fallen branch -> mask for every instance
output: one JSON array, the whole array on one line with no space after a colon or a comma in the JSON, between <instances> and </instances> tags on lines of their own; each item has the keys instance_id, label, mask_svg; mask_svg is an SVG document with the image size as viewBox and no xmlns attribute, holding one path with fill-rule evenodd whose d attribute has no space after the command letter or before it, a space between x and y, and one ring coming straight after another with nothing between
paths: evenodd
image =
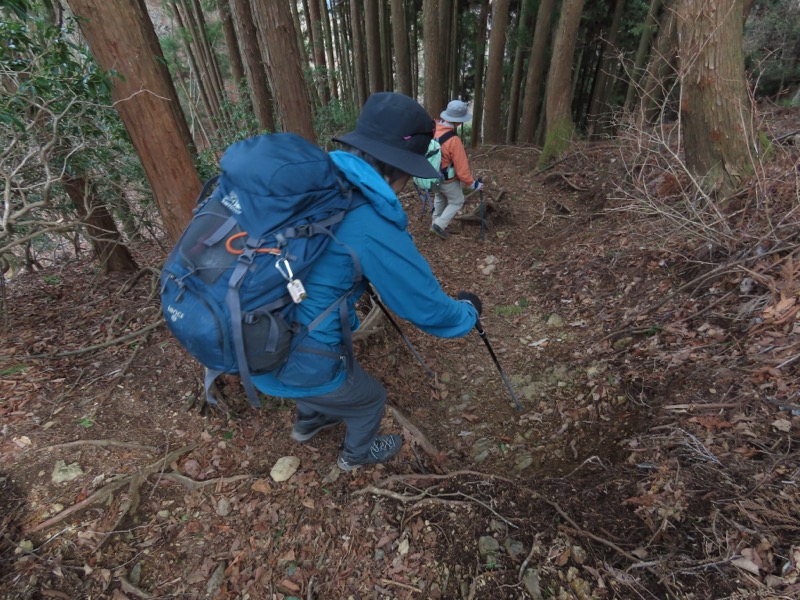
<instances>
[{"instance_id":1,"label":"fallen branch","mask_svg":"<svg viewBox=\"0 0 800 600\"><path fill-rule=\"evenodd\" d=\"M153 276L150 287L150 295L145 304L146 304L153 300L159 289L159 282L161 274L160 270L150 267L146 267L141 269L127 282L121 287L119 294L121 295L126 293L133 289L136 284L145 274L149 273Z\"/></svg>"},{"instance_id":2,"label":"fallen branch","mask_svg":"<svg viewBox=\"0 0 800 600\"><path fill-rule=\"evenodd\" d=\"M60 522L69 516L92 504L104 500L121 487L132 484L135 478L138 482L137 487L152 474L159 471L196 447L196 444L190 444L172 452L161 459L137 472L110 483L76 504L65 509L59 513L37 525L27 529L25 533L33 533L40 531ZM127 513L127 509L119 512L123 515ZM122 517L115 520L119 523ZM130 503L127 508L130 509Z\"/></svg>"},{"instance_id":3,"label":"fallen branch","mask_svg":"<svg viewBox=\"0 0 800 600\"><path fill-rule=\"evenodd\" d=\"M413 586L399 582L394 581L389 579L382 578L380 582L386 585L391 585L399 587L417 593L422 593L421 590Z\"/></svg>"},{"instance_id":4,"label":"fallen branch","mask_svg":"<svg viewBox=\"0 0 800 600\"><path fill-rule=\"evenodd\" d=\"M391 410L393 418L412 434L415 440L426 453L432 458L437 461L441 461L445 458L444 454L431 443L427 438L403 411L396 407L392 406Z\"/></svg>"},{"instance_id":5,"label":"fallen branch","mask_svg":"<svg viewBox=\"0 0 800 600\"><path fill-rule=\"evenodd\" d=\"M131 442L125 442L109 439L101 439L97 440L77 440L69 442L42 447L34 450L34 452L64 448L75 447L85 445L90 445L104 447L108 446L132 449L139 449L151 452L155 452L155 448Z\"/></svg>"},{"instance_id":6,"label":"fallen branch","mask_svg":"<svg viewBox=\"0 0 800 600\"><path fill-rule=\"evenodd\" d=\"M141 335L149 332L159 327L165 322L163 316L156 321L146 326L141 329L117 338L112 339L100 344L85 347L73 350L57 353L33 355L29 355L24 358L28 359L51 359L72 356L87 353L106 348L117 344L124 343Z\"/></svg>"},{"instance_id":7,"label":"fallen branch","mask_svg":"<svg viewBox=\"0 0 800 600\"><path fill-rule=\"evenodd\" d=\"M414 502L413 507L416 508L426 503L450 505L455 504L459 505L472 503L480 505L496 517L504 522L509 526L517 529L520 527L503 516L486 503L474 497L459 491L439 494L430 494L426 489L415 495L407 495L371 485L363 488L354 493L359 494L369 493L393 499L403 504ZM458 496L466 500L453 500L446 497L448 496Z\"/></svg>"},{"instance_id":8,"label":"fallen branch","mask_svg":"<svg viewBox=\"0 0 800 600\"><path fill-rule=\"evenodd\" d=\"M509 479L472 471L457 471L441 475L432 474L398 475L386 478L373 485L369 485L354 492L357 496L369 493L393 499L403 504L414 502L415 507L425 503L457 504L474 503L480 505L511 527L518 528L518 526L501 515L490 506L480 500L460 491L438 494L430 494L429 489L438 488L438 484L413 495L404 494L387 489L381 486L399 482L409 486L414 487L412 483L420 480L439 481L443 479L449 479L461 475L476 475L483 479L497 479L509 483L514 483ZM465 499L465 501L453 500L447 497L457 496Z\"/></svg>"}]
</instances>

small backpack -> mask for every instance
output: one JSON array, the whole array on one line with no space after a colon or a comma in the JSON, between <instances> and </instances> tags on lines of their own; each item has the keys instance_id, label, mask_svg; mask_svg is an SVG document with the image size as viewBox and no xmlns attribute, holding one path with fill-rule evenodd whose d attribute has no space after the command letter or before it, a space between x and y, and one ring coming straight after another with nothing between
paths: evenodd
<instances>
[{"instance_id":1,"label":"small backpack","mask_svg":"<svg viewBox=\"0 0 800 600\"><path fill-rule=\"evenodd\" d=\"M359 262L354 255L355 274L352 288L305 328L293 321L294 309L307 295L301 281L327 246L346 211L366 201L358 195L354 202L352 190L325 151L292 133L258 135L232 144L221 157L221 174L206 182L193 217L164 264L161 277L161 303L168 328L186 350L206 368L205 387L207 402L217 404L209 388L216 377L223 373L239 374L252 406L260 406L250 375L274 371L284 365L292 348L338 307L345 341L350 339L349 319L340 307L361 279ZM352 344L345 349L352 367ZM216 189L206 196L216 182Z\"/></svg>"},{"instance_id":2,"label":"small backpack","mask_svg":"<svg viewBox=\"0 0 800 600\"><path fill-rule=\"evenodd\" d=\"M414 177L413 180L415 185L422 190L429 190L434 193L437 191L440 184L444 179L448 179L454 177L454 169L452 165L445 171L441 169L441 162L442 158L441 147L444 143L456 135L455 130L450 130L438 138L432 138L425 156L433 167L441 174L438 178L424 178Z\"/></svg>"}]
</instances>

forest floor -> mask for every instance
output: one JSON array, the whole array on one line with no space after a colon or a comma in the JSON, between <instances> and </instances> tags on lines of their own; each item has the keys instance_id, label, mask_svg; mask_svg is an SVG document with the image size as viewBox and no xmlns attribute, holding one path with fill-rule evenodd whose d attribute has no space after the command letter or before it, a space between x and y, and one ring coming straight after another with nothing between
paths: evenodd
<instances>
[{"instance_id":1,"label":"forest floor","mask_svg":"<svg viewBox=\"0 0 800 600\"><path fill-rule=\"evenodd\" d=\"M431 235L419 196L408 189L402 196L416 242L448 293L471 289L483 298L485 342L476 332L454 341L432 338L401 321L400 327L435 375L431 380L390 323L356 345L359 361L389 389L383 432L403 434L404 450L388 464L342 473L334 466L343 428L328 429L306 445L290 440L294 404L270 397L259 411L248 406L235 379L225 383L225 410L202 410L202 373L161 324L156 276L165 252L156 244L133 247L140 264L154 268L139 275L98 276L88 258L17 276L5 286L6 318L0 349L0 592L3 598L228 598L248 599L797 598L800 594L800 347L798 226L800 146L775 142L776 157L746 191L722 208L687 200L680 192L687 179L660 152L609 141L578 146L560 162L538 172L536 148L483 147L471 152L472 171L485 177L485 228L479 227L479 194L469 196L464 221L445 242ZM800 127L799 111L776 111L770 120L773 139ZM279 483L269 475L278 459L297 456L300 469ZM692 210L694 225L678 220Z\"/></svg>"}]
</instances>

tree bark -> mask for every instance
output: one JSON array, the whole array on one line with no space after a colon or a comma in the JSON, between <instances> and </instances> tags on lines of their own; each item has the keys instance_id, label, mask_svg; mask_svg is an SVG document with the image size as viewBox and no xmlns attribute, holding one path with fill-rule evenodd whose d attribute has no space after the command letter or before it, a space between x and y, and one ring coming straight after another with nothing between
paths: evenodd
<instances>
[{"instance_id":1,"label":"tree bark","mask_svg":"<svg viewBox=\"0 0 800 600\"><path fill-rule=\"evenodd\" d=\"M662 103L669 94L670 82L674 79L676 72L677 48L676 17L672 7L674 0L665 3L665 10L660 21L659 28L655 42L655 48L651 56L642 88L641 107L646 121L653 122L662 111Z\"/></svg>"},{"instance_id":2,"label":"tree bark","mask_svg":"<svg viewBox=\"0 0 800 600\"><path fill-rule=\"evenodd\" d=\"M327 69L327 77L332 97L338 100L339 96L337 69L336 62L334 56L335 53L334 48L333 36L331 32L330 13L328 7L327 0L318 0L320 3L320 16L323 30L323 34L325 45Z\"/></svg>"},{"instance_id":3,"label":"tree bark","mask_svg":"<svg viewBox=\"0 0 800 600\"><path fill-rule=\"evenodd\" d=\"M444 77L443 84L444 102L448 102L452 99L459 97L455 80L455 68L458 61L455 55L455 48L457 33L457 22L453 17L453 5L457 4L457 0L439 0L439 35L440 46L442 50L443 76Z\"/></svg>"},{"instance_id":4,"label":"tree bark","mask_svg":"<svg viewBox=\"0 0 800 600\"><path fill-rule=\"evenodd\" d=\"M484 71L486 43L486 37L489 8L489 0L481 0L480 9L476 29L475 52L476 52L475 65L474 99L473 106L473 118L470 143L471 147L476 147L482 138L482 131L484 100Z\"/></svg>"},{"instance_id":5,"label":"tree bark","mask_svg":"<svg viewBox=\"0 0 800 600\"><path fill-rule=\"evenodd\" d=\"M202 9L200 5L200 0L193 0L192 4L194 15L195 25L205 60L208 66L209 75L212 79L214 83L214 87L219 99L223 115L226 113L226 93L224 80L219 66L219 62L209 39L205 20Z\"/></svg>"},{"instance_id":6,"label":"tree bark","mask_svg":"<svg viewBox=\"0 0 800 600\"><path fill-rule=\"evenodd\" d=\"M530 33L530 17L532 9L532 0L522 0L516 30L516 44L511 87L509 95L509 108L506 131L506 143L510 144L516 141L519 121L520 90L521 86L525 52L528 48L528 42L531 38Z\"/></svg>"},{"instance_id":7,"label":"tree bark","mask_svg":"<svg viewBox=\"0 0 800 600\"><path fill-rule=\"evenodd\" d=\"M366 46L366 50L369 73L369 89L370 93L376 93L384 90L383 69L381 53L380 23L379 19L378 0L364 0L364 13Z\"/></svg>"},{"instance_id":8,"label":"tree bark","mask_svg":"<svg viewBox=\"0 0 800 600\"><path fill-rule=\"evenodd\" d=\"M539 121L539 117L547 52L552 24L552 17L555 0L541 0L536 18L536 22L526 78L522 116L518 140L522 142L533 143Z\"/></svg>"},{"instance_id":9,"label":"tree bark","mask_svg":"<svg viewBox=\"0 0 800 600\"><path fill-rule=\"evenodd\" d=\"M354 90L356 94L356 106L359 108L364 105L369 94L369 87L365 65L363 34L360 4L360 0L349 0L350 4L350 19L352 46L352 62L354 69L355 86Z\"/></svg>"},{"instance_id":10,"label":"tree bark","mask_svg":"<svg viewBox=\"0 0 800 600\"><path fill-rule=\"evenodd\" d=\"M423 36L425 67L423 90L424 105L429 114L434 117L438 116L448 102L445 96L445 66L443 59L447 47L442 45L439 35L441 24L440 0L423 0Z\"/></svg>"},{"instance_id":11,"label":"tree bark","mask_svg":"<svg viewBox=\"0 0 800 600\"><path fill-rule=\"evenodd\" d=\"M234 24L231 12L230 4L224 0L217 0L217 7L219 12L230 63L231 76L238 94L239 86L244 78L244 67L239 47Z\"/></svg>"},{"instance_id":12,"label":"tree bark","mask_svg":"<svg viewBox=\"0 0 800 600\"><path fill-rule=\"evenodd\" d=\"M275 132L273 100L265 68L261 56L256 28L250 6L249 0L231 0L232 15L237 32L245 67L245 72L248 82L248 86L254 112L261 131Z\"/></svg>"},{"instance_id":13,"label":"tree bark","mask_svg":"<svg viewBox=\"0 0 800 600\"><path fill-rule=\"evenodd\" d=\"M682 90L680 106L681 120L687 166L692 173L703 180L705 189L724 197L733 193L742 181L754 172L753 155L754 147L753 109L745 78L742 24L743 0L733 0L729 3L692 0L680 0L678 7L678 35L681 45L679 72Z\"/></svg>"},{"instance_id":14,"label":"tree bark","mask_svg":"<svg viewBox=\"0 0 800 600\"><path fill-rule=\"evenodd\" d=\"M613 89L614 76L611 72L612 68L616 63L616 58L613 54L616 48L619 35L620 24L626 0L616 0L612 22L602 44L600 67L594 83L588 114L588 128L590 137L594 137L599 134L606 133L610 128L609 116L610 106L609 98Z\"/></svg>"},{"instance_id":15,"label":"tree bark","mask_svg":"<svg viewBox=\"0 0 800 600\"><path fill-rule=\"evenodd\" d=\"M502 96L503 64L504 60L506 28L508 23L509 9L509 0L492 0L492 26L490 34L486 82L486 92L484 108L484 142L491 144L499 144L503 141L501 108Z\"/></svg>"},{"instance_id":16,"label":"tree bark","mask_svg":"<svg viewBox=\"0 0 800 600\"><path fill-rule=\"evenodd\" d=\"M309 12L308 17L308 24L309 30L313 32L312 39L313 46L314 74L313 80L315 85L319 89L323 106L327 106L330 101L330 82L328 76L328 70L324 44L324 40L320 15L320 5L318 0L309 0L308 3Z\"/></svg>"},{"instance_id":17,"label":"tree bark","mask_svg":"<svg viewBox=\"0 0 800 600\"><path fill-rule=\"evenodd\" d=\"M540 169L551 161L558 158L570 144L574 131L574 123L571 112L572 68L583 5L583 0L563 0L559 20L553 45L552 56L548 73L546 95L546 128L545 143L539 162Z\"/></svg>"},{"instance_id":18,"label":"tree bark","mask_svg":"<svg viewBox=\"0 0 800 600\"><path fill-rule=\"evenodd\" d=\"M148 15L144 0L133 0L126 2L110 2L106 0L68 0L73 13L80 18L80 27L100 67L106 70L115 69L121 76L112 87L112 97L144 168L168 235L176 241L190 220L201 185L195 166L190 133L156 35Z\"/></svg>"},{"instance_id":19,"label":"tree bark","mask_svg":"<svg viewBox=\"0 0 800 600\"><path fill-rule=\"evenodd\" d=\"M311 106L304 80L299 47L296 38L289 6L282 2L264 2L255 5L256 22L263 42L262 53L265 59L278 113L281 118L283 131L293 132L316 144Z\"/></svg>"},{"instance_id":20,"label":"tree bark","mask_svg":"<svg viewBox=\"0 0 800 600\"><path fill-rule=\"evenodd\" d=\"M339 75L342 88L342 102L348 101L353 106L361 106L356 99L353 62L348 51L353 46L348 41L346 31L348 30L346 25L348 13L344 1L335 7L331 13L332 37L336 40L337 60L340 67Z\"/></svg>"},{"instance_id":21,"label":"tree bark","mask_svg":"<svg viewBox=\"0 0 800 600\"><path fill-rule=\"evenodd\" d=\"M396 66L396 84L398 92L409 96L413 96L408 35L405 4L405 0L391 0L392 31L394 47L394 54Z\"/></svg>"},{"instance_id":22,"label":"tree bark","mask_svg":"<svg viewBox=\"0 0 800 600\"><path fill-rule=\"evenodd\" d=\"M97 195L92 184L83 176L75 176L65 175L62 181L69 196L78 214L86 225L87 235L93 248L94 254L105 274L113 272L135 271L139 268L128 248L124 244L116 223L104 202Z\"/></svg>"},{"instance_id":23,"label":"tree bark","mask_svg":"<svg viewBox=\"0 0 800 600\"><path fill-rule=\"evenodd\" d=\"M383 90L390 91L394 90L394 82L392 64L392 53L393 41L391 32L390 13L390 9L388 5L389 0L379 0L380 39L383 81Z\"/></svg>"},{"instance_id":24,"label":"tree bark","mask_svg":"<svg viewBox=\"0 0 800 600\"><path fill-rule=\"evenodd\" d=\"M209 129L215 136L217 127L217 118L219 114L219 106L210 88L207 84L207 80L200 65L197 51L195 45L186 38L182 36L184 49L188 58L190 71L197 83L197 87L204 110L206 119L203 120L203 127ZM189 32L182 11L177 3L173 3L172 6L174 15L179 28L184 31Z\"/></svg>"},{"instance_id":25,"label":"tree bark","mask_svg":"<svg viewBox=\"0 0 800 600\"><path fill-rule=\"evenodd\" d=\"M645 20L637 51L634 58L634 64L629 77L629 81L624 104L624 108L627 112L632 106L638 90L642 72L644 67L656 24L657 15L663 0L652 0L648 13Z\"/></svg>"}]
</instances>

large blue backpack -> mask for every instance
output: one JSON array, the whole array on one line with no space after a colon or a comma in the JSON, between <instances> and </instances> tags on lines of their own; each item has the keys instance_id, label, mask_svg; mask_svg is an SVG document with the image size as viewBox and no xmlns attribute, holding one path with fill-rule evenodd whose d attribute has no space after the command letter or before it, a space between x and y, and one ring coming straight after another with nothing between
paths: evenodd
<instances>
[{"instance_id":1,"label":"large blue backpack","mask_svg":"<svg viewBox=\"0 0 800 600\"><path fill-rule=\"evenodd\" d=\"M326 247L347 210L364 201L353 199L350 186L324 151L295 134L262 134L230 145L221 158L221 174L205 184L193 218L165 262L161 278L161 304L168 328L185 349L206 368L205 385L207 401L216 403L210 389L215 378L223 373L239 374L251 404L260 406L250 375L271 372L281 367L299 338L322 322L334 310L339 308L349 365L353 363L345 299L361 279L359 261L353 256L355 268L353 287L305 328L293 321L294 307L306 297L302 280Z\"/></svg>"}]
</instances>

